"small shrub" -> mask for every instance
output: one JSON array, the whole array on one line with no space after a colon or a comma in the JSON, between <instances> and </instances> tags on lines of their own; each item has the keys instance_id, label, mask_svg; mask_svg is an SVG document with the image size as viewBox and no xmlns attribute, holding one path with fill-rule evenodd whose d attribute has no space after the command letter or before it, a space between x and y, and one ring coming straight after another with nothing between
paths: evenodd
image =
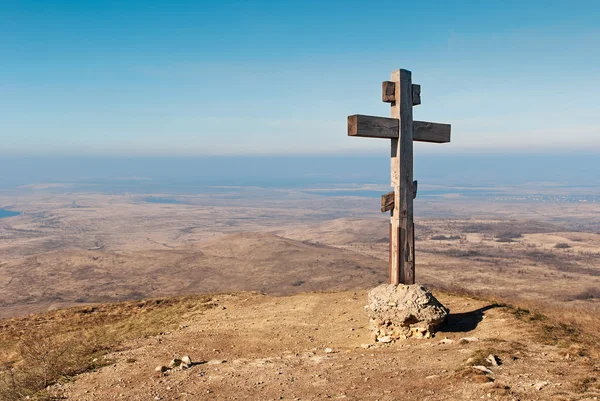
<instances>
[{"instance_id":1,"label":"small shrub","mask_svg":"<svg viewBox=\"0 0 600 401\"><path fill-rule=\"evenodd\" d=\"M461 238L460 236L456 235L449 236L441 235L435 235L430 238L432 240L460 240Z\"/></svg>"},{"instance_id":2,"label":"small shrub","mask_svg":"<svg viewBox=\"0 0 600 401\"><path fill-rule=\"evenodd\" d=\"M476 250L465 250L456 248L452 248L450 249L445 250L438 252L441 254L451 257L459 257L457 258L464 257L485 256L480 252Z\"/></svg>"},{"instance_id":3,"label":"small shrub","mask_svg":"<svg viewBox=\"0 0 600 401\"><path fill-rule=\"evenodd\" d=\"M600 299L600 288L590 287L579 293L571 297L569 300L583 300Z\"/></svg>"},{"instance_id":4,"label":"small shrub","mask_svg":"<svg viewBox=\"0 0 600 401\"><path fill-rule=\"evenodd\" d=\"M509 239L522 238L522 234L516 232L512 232L508 231L509 232L504 232L497 235L496 238L499 239Z\"/></svg>"},{"instance_id":5,"label":"small shrub","mask_svg":"<svg viewBox=\"0 0 600 401\"><path fill-rule=\"evenodd\" d=\"M588 391L595 388L600 388L600 384L598 382L598 378L594 377L587 377L582 380L581 385L581 386L584 391Z\"/></svg>"},{"instance_id":6,"label":"small shrub","mask_svg":"<svg viewBox=\"0 0 600 401\"><path fill-rule=\"evenodd\" d=\"M48 399L44 393L44 388L65 378L111 363L109 359L99 357L118 349L126 341L133 339L156 335L179 324L182 316L214 307L215 304L209 296L191 296L179 298L160 299L81 307L52 312L38 316L40 320L34 329L25 326L15 326L12 333L0 330L0 344L10 347L16 357L12 363L0 365L0 401L15 401L30 397L37 400ZM128 363L135 362L131 358Z\"/></svg>"},{"instance_id":7,"label":"small shrub","mask_svg":"<svg viewBox=\"0 0 600 401\"><path fill-rule=\"evenodd\" d=\"M554 247L554 248L559 249L564 249L571 248L571 246L567 243L557 243Z\"/></svg>"}]
</instances>

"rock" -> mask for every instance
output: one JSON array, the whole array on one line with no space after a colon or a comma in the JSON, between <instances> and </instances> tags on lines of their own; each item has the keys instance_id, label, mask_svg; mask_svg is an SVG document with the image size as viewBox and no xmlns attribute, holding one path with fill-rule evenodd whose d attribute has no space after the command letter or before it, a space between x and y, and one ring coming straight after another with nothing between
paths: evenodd
<instances>
[{"instance_id":1,"label":"rock","mask_svg":"<svg viewBox=\"0 0 600 401\"><path fill-rule=\"evenodd\" d=\"M388 343L392 342L392 337L390 336L385 336L381 337L378 337L378 342L384 343Z\"/></svg>"},{"instance_id":2,"label":"rock","mask_svg":"<svg viewBox=\"0 0 600 401\"><path fill-rule=\"evenodd\" d=\"M182 360L180 359L174 358L176 359L171 360L170 365L171 368L175 368L180 366L182 364Z\"/></svg>"},{"instance_id":3,"label":"rock","mask_svg":"<svg viewBox=\"0 0 600 401\"><path fill-rule=\"evenodd\" d=\"M549 384L551 384L547 381L542 381L540 382L539 382L534 385L536 390L541 390L541 389Z\"/></svg>"},{"instance_id":4,"label":"rock","mask_svg":"<svg viewBox=\"0 0 600 401\"><path fill-rule=\"evenodd\" d=\"M155 370L156 372L163 373L169 370L169 368L165 366L161 365L160 365L155 368Z\"/></svg>"},{"instance_id":5,"label":"rock","mask_svg":"<svg viewBox=\"0 0 600 401\"><path fill-rule=\"evenodd\" d=\"M476 342L480 340L476 337L464 337L459 340L459 343L463 344L472 342Z\"/></svg>"},{"instance_id":6,"label":"rock","mask_svg":"<svg viewBox=\"0 0 600 401\"><path fill-rule=\"evenodd\" d=\"M182 366L185 365L185 368L190 368L188 367L192 366L192 361L190 357L188 356L184 356L181 358L181 362Z\"/></svg>"},{"instance_id":7,"label":"rock","mask_svg":"<svg viewBox=\"0 0 600 401\"><path fill-rule=\"evenodd\" d=\"M447 338L442 339L439 343L440 344L451 344L455 341L451 339L450 339L446 337Z\"/></svg>"},{"instance_id":8,"label":"rock","mask_svg":"<svg viewBox=\"0 0 600 401\"><path fill-rule=\"evenodd\" d=\"M411 337L420 338L430 338L435 331L445 320L450 311L444 306L424 287L420 285L388 285L384 284L372 289L368 295L368 304L366 309L370 318L371 328L375 333L377 340L382 343L381 338L389 337L395 339Z\"/></svg>"},{"instance_id":9,"label":"rock","mask_svg":"<svg viewBox=\"0 0 600 401\"><path fill-rule=\"evenodd\" d=\"M430 330L426 327L411 327L411 336L415 338L430 338L431 336Z\"/></svg>"},{"instance_id":10,"label":"rock","mask_svg":"<svg viewBox=\"0 0 600 401\"><path fill-rule=\"evenodd\" d=\"M495 355L491 354L486 358L486 361L490 363L492 366L496 367L500 365L501 363L500 359Z\"/></svg>"},{"instance_id":11,"label":"rock","mask_svg":"<svg viewBox=\"0 0 600 401\"><path fill-rule=\"evenodd\" d=\"M324 351L326 353L332 353L335 351L331 348L325 348Z\"/></svg>"},{"instance_id":12,"label":"rock","mask_svg":"<svg viewBox=\"0 0 600 401\"><path fill-rule=\"evenodd\" d=\"M490 369L486 367L481 365L476 365L478 366L472 366L473 369L479 370L487 374L493 374L493 373Z\"/></svg>"}]
</instances>

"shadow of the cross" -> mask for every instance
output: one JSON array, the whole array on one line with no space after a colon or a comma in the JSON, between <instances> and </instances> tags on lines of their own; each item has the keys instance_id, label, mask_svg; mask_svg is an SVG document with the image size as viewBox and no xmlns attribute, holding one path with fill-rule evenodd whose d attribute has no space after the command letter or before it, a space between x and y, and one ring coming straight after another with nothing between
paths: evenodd
<instances>
[{"instance_id":1,"label":"shadow of the cross","mask_svg":"<svg viewBox=\"0 0 600 401\"><path fill-rule=\"evenodd\" d=\"M491 304L472 311L460 313L450 313L447 318L445 323L437 330L440 332L466 332L474 330L483 319L483 317L486 311L501 306L498 304Z\"/></svg>"}]
</instances>

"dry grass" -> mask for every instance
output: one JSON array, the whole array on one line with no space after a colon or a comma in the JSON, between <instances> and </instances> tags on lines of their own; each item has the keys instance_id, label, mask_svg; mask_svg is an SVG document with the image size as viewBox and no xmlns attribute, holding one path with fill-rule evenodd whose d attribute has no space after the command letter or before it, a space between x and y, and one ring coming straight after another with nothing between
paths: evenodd
<instances>
[{"instance_id":1,"label":"dry grass","mask_svg":"<svg viewBox=\"0 0 600 401\"><path fill-rule=\"evenodd\" d=\"M461 369L455 374L461 381L465 381L477 383L487 383L492 382L495 380L484 372L469 366Z\"/></svg>"},{"instance_id":2,"label":"dry grass","mask_svg":"<svg viewBox=\"0 0 600 401\"><path fill-rule=\"evenodd\" d=\"M33 317L5 320L0 328L0 345L4 351L0 360L0 399L8 401L18 400L27 397L38 399L44 399L42 390L47 386L69 377L98 367L110 362L102 357L108 352L117 350L128 340L150 336L174 329L189 315L203 311L213 305L209 296L192 296L182 298L160 299L74 308L44 314Z\"/></svg>"},{"instance_id":3,"label":"dry grass","mask_svg":"<svg viewBox=\"0 0 600 401\"><path fill-rule=\"evenodd\" d=\"M479 299L502 306L515 315L518 319L529 322L535 330L536 336L539 341L546 344L576 348L578 353L594 357L600 357L600 317L596 311L586 307L580 307L557 302L553 303L547 302L542 303L518 298L496 297L486 292L471 291L461 287L451 286L453 287L437 287L437 290L446 293Z\"/></svg>"},{"instance_id":4,"label":"dry grass","mask_svg":"<svg viewBox=\"0 0 600 401\"><path fill-rule=\"evenodd\" d=\"M520 238L523 234L534 233L539 233L559 231L559 226L552 224L538 221L526 220L517 221L509 221L486 223L483 222L473 223L468 222L461 227L462 231L466 233L484 233L498 237L510 235L510 238Z\"/></svg>"},{"instance_id":5,"label":"dry grass","mask_svg":"<svg viewBox=\"0 0 600 401\"><path fill-rule=\"evenodd\" d=\"M489 355L494 355L502 361L502 359L498 356L504 354L504 351L498 348L492 347L487 347L476 350L473 354L469 359L470 361L468 366L475 366L479 365L489 367L493 366L488 359Z\"/></svg>"}]
</instances>

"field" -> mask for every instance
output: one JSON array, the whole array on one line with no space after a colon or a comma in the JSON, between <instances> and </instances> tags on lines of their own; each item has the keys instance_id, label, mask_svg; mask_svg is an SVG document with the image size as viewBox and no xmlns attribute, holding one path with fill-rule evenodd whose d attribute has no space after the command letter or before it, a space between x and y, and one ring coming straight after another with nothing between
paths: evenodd
<instances>
[{"instance_id":1,"label":"field","mask_svg":"<svg viewBox=\"0 0 600 401\"><path fill-rule=\"evenodd\" d=\"M250 290L280 295L307 291L365 289L387 279L387 217L378 212L377 199L354 197L321 197L298 191L267 191L264 197L251 188L219 194L184 196L157 194L152 199L172 200L180 203L153 203L143 196L69 193L38 193L0 197L0 205L24 212L21 216L0 220L0 318L73 305L210 292ZM418 202L416 216L418 282L445 289L461 289L498 296L596 309L600 295L600 206L596 204L567 203L489 202L459 199L437 199Z\"/></svg>"},{"instance_id":2,"label":"field","mask_svg":"<svg viewBox=\"0 0 600 401\"><path fill-rule=\"evenodd\" d=\"M295 399L334 398L391 400L406 395L408 399L592 399L600 394L597 383L598 329L600 325L600 207L597 203L504 201L442 197L416 202L417 282L430 286L453 313L444 332L432 340L375 347L364 312L365 290L386 281L388 217L378 212L378 198L321 196L301 191L236 189L217 194L193 195L155 194L151 196L37 190L1 194L0 207L21 211L21 215L0 220L0 364L5 368L3 394L86 399ZM157 378L153 368L185 353L201 364ZM493 353L504 362L490 374L473 371L469 365ZM54 357L54 376L22 364L34 355L47 355L38 368ZM63 352L52 351L74 342L81 345ZM461 341L462 337L477 337L475 343ZM63 378L77 376L75 381L67 384ZM232 387L245 389L232 394Z\"/></svg>"}]
</instances>

